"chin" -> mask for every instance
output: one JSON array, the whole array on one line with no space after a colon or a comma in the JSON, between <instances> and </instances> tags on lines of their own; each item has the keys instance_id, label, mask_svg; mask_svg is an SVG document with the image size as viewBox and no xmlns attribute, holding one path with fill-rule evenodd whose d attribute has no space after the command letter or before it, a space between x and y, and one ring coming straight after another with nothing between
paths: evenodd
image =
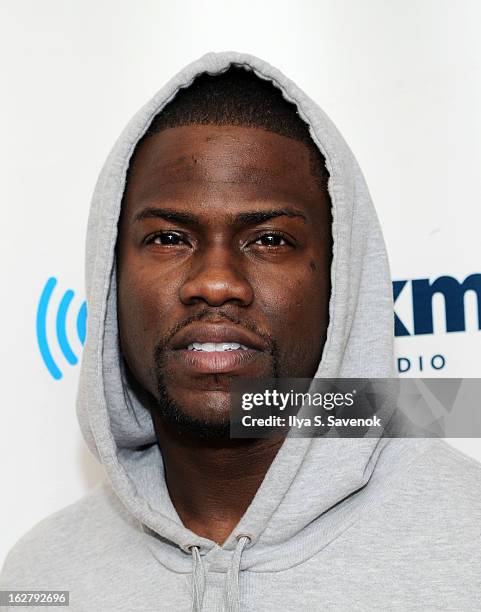
<instances>
[{"instance_id":1,"label":"chin","mask_svg":"<svg viewBox=\"0 0 481 612\"><path fill-rule=\"evenodd\" d=\"M196 394L189 394L187 397L185 393L177 394L166 386L159 385L157 413L163 424L175 429L180 433L184 433L200 439L225 440L230 438L230 398L229 393L221 391L200 391Z\"/></svg>"}]
</instances>

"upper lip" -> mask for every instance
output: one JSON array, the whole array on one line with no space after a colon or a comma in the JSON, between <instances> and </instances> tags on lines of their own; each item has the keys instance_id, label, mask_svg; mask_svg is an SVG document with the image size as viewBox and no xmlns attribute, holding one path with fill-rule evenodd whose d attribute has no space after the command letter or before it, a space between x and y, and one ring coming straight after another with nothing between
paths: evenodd
<instances>
[{"instance_id":1,"label":"upper lip","mask_svg":"<svg viewBox=\"0 0 481 612\"><path fill-rule=\"evenodd\" d=\"M175 335L173 345L173 349L184 349L194 342L205 343L210 342L214 343L235 342L256 350L263 350L263 344L253 335L241 328L232 326L224 323L222 324L194 324L185 328Z\"/></svg>"}]
</instances>

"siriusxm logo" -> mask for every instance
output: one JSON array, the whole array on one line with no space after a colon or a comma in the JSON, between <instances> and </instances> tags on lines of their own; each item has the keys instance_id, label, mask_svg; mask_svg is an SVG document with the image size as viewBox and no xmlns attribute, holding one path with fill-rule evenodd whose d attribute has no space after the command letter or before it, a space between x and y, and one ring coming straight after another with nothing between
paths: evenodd
<instances>
[{"instance_id":1,"label":"siriusxm logo","mask_svg":"<svg viewBox=\"0 0 481 612\"><path fill-rule=\"evenodd\" d=\"M56 277L51 277L47 280L40 297L37 310L36 323L37 340L41 356L46 367L49 372L54 379L58 380L62 378L62 373L59 367L53 358L47 334L47 315L52 295L57 282ZM61 351L67 362L71 365L77 364L78 360L68 340L67 327L67 315L74 295L74 291L70 290L65 291L61 299L55 314L55 336ZM75 322L77 336L83 346L86 334L86 319L87 313L86 302L84 301L78 310Z\"/></svg>"},{"instance_id":2,"label":"siriusxm logo","mask_svg":"<svg viewBox=\"0 0 481 612\"><path fill-rule=\"evenodd\" d=\"M433 334L433 296L440 293L444 298L445 310L446 332L462 332L466 330L465 309L464 299L466 292L473 291L477 297L478 327L481 331L481 274L471 274L462 283L450 276L442 276L431 282L429 279L402 280L393 282L394 303L397 300L407 285L411 284L412 298L413 325L410 331L395 311L395 336L399 337L426 334Z\"/></svg>"}]
</instances>

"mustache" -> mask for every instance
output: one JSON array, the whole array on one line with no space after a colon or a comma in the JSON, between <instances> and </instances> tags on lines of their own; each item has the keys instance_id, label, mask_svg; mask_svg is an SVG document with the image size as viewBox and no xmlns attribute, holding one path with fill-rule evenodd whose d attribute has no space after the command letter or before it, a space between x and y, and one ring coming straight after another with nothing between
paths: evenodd
<instances>
[{"instance_id":1,"label":"mustache","mask_svg":"<svg viewBox=\"0 0 481 612\"><path fill-rule=\"evenodd\" d=\"M267 333L260 330L258 325L251 321L242 319L235 315L226 311L207 309L194 313L178 323L170 329L156 345L154 350L154 354L157 362L162 354L167 348L176 334L185 327L196 321L213 321L217 322L225 320L235 324L248 330L257 336L263 339L267 348L267 352L277 356L278 352L278 346L274 337Z\"/></svg>"}]
</instances>

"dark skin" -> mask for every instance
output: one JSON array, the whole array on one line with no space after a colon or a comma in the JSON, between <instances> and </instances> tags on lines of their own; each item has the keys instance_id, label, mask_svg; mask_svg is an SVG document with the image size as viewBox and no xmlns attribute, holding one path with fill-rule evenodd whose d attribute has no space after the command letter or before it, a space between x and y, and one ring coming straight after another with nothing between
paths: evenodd
<instances>
[{"instance_id":1,"label":"dark skin","mask_svg":"<svg viewBox=\"0 0 481 612\"><path fill-rule=\"evenodd\" d=\"M250 504L284 439L243 440L205 439L183 430L163 417L160 404L158 367L162 366L162 380L169 397L188 418L201 420L207 427L229 422L229 383L234 376L251 377L285 376L311 378L317 370L326 336L330 292L331 236L330 200L314 176L308 148L299 141L258 128L235 126L191 125L167 129L146 139L138 148L132 163L122 208L117 248L118 312L122 354L139 391L148 401L164 463L166 480L172 502L186 528L221 545L231 533ZM247 354L246 362L223 371L201 371L192 366L178 340L186 330L219 322L244 331L257 347ZM138 219L139 213L152 208L158 209Z\"/></svg>"}]
</instances>

